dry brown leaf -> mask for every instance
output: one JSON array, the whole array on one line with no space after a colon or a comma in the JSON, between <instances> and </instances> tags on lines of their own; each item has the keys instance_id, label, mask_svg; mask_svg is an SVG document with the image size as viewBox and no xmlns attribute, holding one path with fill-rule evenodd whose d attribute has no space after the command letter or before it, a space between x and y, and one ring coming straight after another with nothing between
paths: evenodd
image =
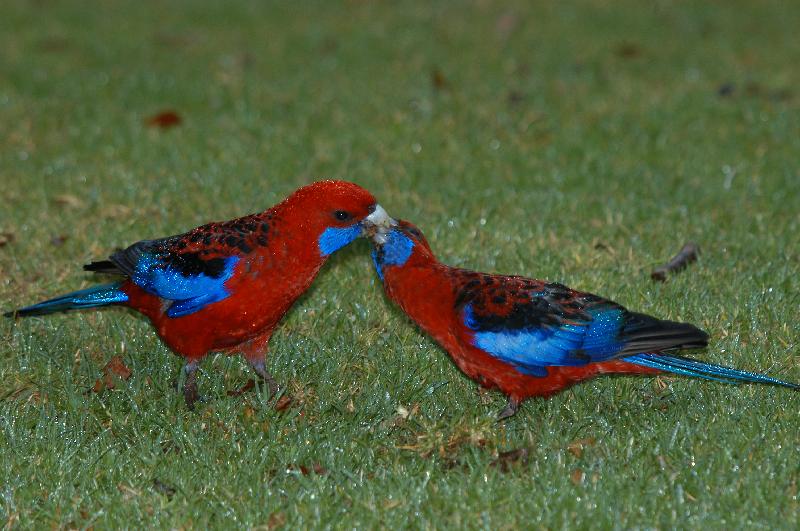
<instances>
[{"instance_id":1,"label":"dry brown leaf","mask_svg":"<svg viewBox=\"0 0 800 531\"><path fill-rule=\"evenodd\" d=\"M580 458L583 454L584 449L595 445L596 441L597 440L593 437L578 439L569 444L567 448L568 451L577 458Z\"/></svg>"},{"instance_id":2,"label":"dry brown leaf","mask_svg":"<svg viewBox=\"0 0 800 531\"><path fill-rule=\"evenodd\" d=\"M280 511L276 511L269 515L267 524L267 528L271 531L275 529L282 528L286 523L286 517L284 513Z\"/></svg>"},{"instance_id":3,"label":"dry brown leaf","mask_svg":"<svg viewBox=\"0 0 800 531\"><path fill-rule=\"evenodd\" d=\"M121 356L116 355L112 357L110 361L103 367L104 375L102 379L97 379L92 389L92 392L99 393L107 389L113 389L115 386L115 376L123 380L128 380L132 374L132 372L124 363Z\"/></svg>"},{"instance_id":4,"label":"dry brown leaf","mask_svg":"<svg viewBox=\"0 0 800 531\"><path fill-rule=\"evenodd\" d=\"M419 412L420 408L419 403L414 403L409 409L402 405L398 406L397 411L398 416L398 420L406 420L414 416Z\"/></svg>"},{"instance_id":5,"label":"dry brown leaf","mask_svg":"<svg viewBox=\"0 0 800 531\"><path fill-rule=\"evenodd\" d=\"M434 68L431 72L431 81L433 85L436 90L445 90L449 88L449 83L443 74L438 68Z\"/></svg>"},{"instance_id":6,"label":"dry brown leaf","mask_svg":"<svg viewBox=\"0 0 800 531\"><path fill-rule=\"evenodd\" d=\"M249 379L243 386L237 389L227 391L227 396L233 397L241 395L248 391L252 390L255 386L255 382L253 379Z\"/></svg>"},{"instance_id":7,"label":"dry brown leaf","mask_svg":"<svg viewBox=\"0 0 800 531\"><path fill-rule=\"evenodd\" d=\"M77 197L71 194L62 194L55 196L54 201L58 205L70 208L79 208L83 206L83 202Z\"/></svg>"},{"instance_id":8,"label":"dry brown leaf","mask_svg":"<svg viewBox=\"0 0 800 531\"><path fill-rule=\"evenodd\" d=\"M293 406L294 400L288 395L284 394L279 398L274 407L275 411L284 411Z\"/></svg>"},{"instance_id":9,"label":"dry brown leaf","mask_svg":"<svg viewBox=\"0 0 800 531\"><path fill-rule=\"evenodd\" d=\"M636 43L630 42L622 42L617 46L615 50L615 54L619 57L628 59L632 59L638 57L641 53L641 49Z\"/></svg>"},{"instance_id":10,"label":"dry brown leaf","mask_svg":"<svg viewBox=\"0 0 800 531\"><path fill-rule=\"evenodd\" d=\"M579 485L584 482L585 475L582 469L578 468L571 473L570 478L574 485Z\"/></svg>"},{"instance_id":11,"label":"dry brown leaf","mask_svg":"<svg viewBox=\"0 0 800 531\"><path fill-rule=\"evenodd\" d=\"M528 448L520 448L517 449L499 453L498 458L491 463L490 466L499 468L503 472L507 472L515 465L525 465L528 461L530 452Z\"/></svg>"},{"instance_id":12,"label":"dry brown leaf","mask_svg":"<svg viewBox=\"0 0 800 531\"><path fill-rule=\"evenodd\" d=\"M327 469L318 463L313 463L310 467L303 465L297 465L291 464L286 467L286 472L299 471L302 475L306 476L312 473L319 475L325 475L328 473Z\"/></svg>"},{"instance_id":13,"label":"dry brown leaf","mask_svg":"<svg viewBox=\"0 0 800 531\"><path fill-rule=\"evenodd\" d=\"M123 499L127 501L135 497L138 497L141 493L137 490L130 486L120 483L117 487L119 491L123 494Z\"/></svg>"},{"instance_id":14,"label":"dry brown leaf","mask_svg":"<svg viewBox=\"0 0 800 531\"><path fill-rule=\"evenodd\" d=\"M131 214L132 210L131 208L125 205L119 204L110 204L101 210L101 216L115 219L127 217Z\"/></svg>"},{"instance_id":15,"label":"dry brown leaf","mask_svg":"<svg viewBox=\"0 0 800 531\"><path fill-rule=\"evenodd\" d=\"M393 509L401 505L402 505L402 501L395 499L387 499L383 501L383 508L389 510Z\"/></svg>"},{"instance_id":16,"label":"dry brown leaf","mask_svg":"<svg viewBox=\"0 0 800 531\"><path fill-rule=\"evenodd\" d=\"M173 110L165 110L149 117L145 121L146 125L163 129L170 128L181 124L182 120L181 116Z\"/></svg>"},{"instance_id":17,"label":"dry brown leaf","mask_svg":"<svg viewBox=\"0 0 800 531\"><path fill-rule=\"evenodd\" d=\"M0 232L0 247L2 247L8 244L13 242L15 240L15 236L14 233L8 232Z\"/></svg>"}]
</instances>

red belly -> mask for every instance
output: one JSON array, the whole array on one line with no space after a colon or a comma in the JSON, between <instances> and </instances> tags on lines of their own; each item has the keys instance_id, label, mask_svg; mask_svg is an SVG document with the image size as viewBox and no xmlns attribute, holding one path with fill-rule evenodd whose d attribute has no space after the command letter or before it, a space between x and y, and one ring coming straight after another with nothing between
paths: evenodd
<instances>
[{"instance_id":1,"label":"red belly","mask_svg":"<svg viewBox=\"0 0 800 531\"><path fill-rule=\"evenodd\" d=\"M165 312L171 303L146 292L129 281L124 284L122 288L130 297L126 305L142 313L150 319L158 334L171 350L190 360L198 360L212 351L227 350L272 330L290 307L293 300L288 298L286 294L271 294L263 290L237 290L229 297L183 317L173 318L167 317Z\"/></svg>"},{"instance_id":2,"label":"red belly","mask_svg":"<svg viewBox=\"0 0 800 531\"><path fill-rule=\"evenodd\" d=\"M512 366L493 357L475 348L468 347L462 352L460 348L448 349L457 365L470 377L485 387L498 389L514 400L519 401L535 396L544 397L551 396L571 386L601 374L659 374L658 370L637 365L618 360L596 363L578 367L548 367L548 376L538 377L522 374Z\"/></svg>"}]
</instances>

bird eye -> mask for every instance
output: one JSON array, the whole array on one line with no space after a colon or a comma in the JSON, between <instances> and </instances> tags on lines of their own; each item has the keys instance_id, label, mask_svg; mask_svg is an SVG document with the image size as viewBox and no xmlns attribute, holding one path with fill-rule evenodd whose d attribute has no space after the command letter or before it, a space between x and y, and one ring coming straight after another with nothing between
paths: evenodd
<instances>
[{"instance_id":1,"label":"bird eye","mask_svg":"<svg viewBox=\"0 0 800 531\"><path fill-rule=\"evenodd\" d=\"M351 214L345 211L339 210L338 210L334 212L334 216L337 220L344 221L345 221L351 218Z\"/></svg>"}]
</instances>

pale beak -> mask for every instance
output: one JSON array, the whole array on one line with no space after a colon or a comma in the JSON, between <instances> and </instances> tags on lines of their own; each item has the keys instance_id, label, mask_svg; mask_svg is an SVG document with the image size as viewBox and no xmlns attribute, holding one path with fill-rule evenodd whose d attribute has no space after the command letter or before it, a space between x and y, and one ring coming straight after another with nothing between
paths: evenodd
<instances>
[{"instance_id":1,"label":"pale beak","mask_svg":"<svg viewBox=\"0 0 800 531\"><path fill-rule=\"evenodd\" d=\"M391 218L382 206L376 205L375 210L363 220L362 224L363 228L362 233L366 236L371 238L375 243L380 244L385 243L387 233L398 223L392 218Z\"/></svg>"}]
</instances>

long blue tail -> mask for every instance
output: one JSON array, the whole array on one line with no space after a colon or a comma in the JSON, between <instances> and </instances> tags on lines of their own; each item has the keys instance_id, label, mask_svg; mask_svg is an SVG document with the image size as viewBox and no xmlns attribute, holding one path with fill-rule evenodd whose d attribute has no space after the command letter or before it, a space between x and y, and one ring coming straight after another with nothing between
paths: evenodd
<instances>
[{"instance_id":1,"label":"long blue tail","mask_svg":"<svg viewBox=\"0 0 800 531\"><path fill-rule=\"evenodd\" d=\"M743 371L735 369L703 362L684 357L660 354L643 353L621 358L625 361L643 366L683 375L693 377L733 384L742 383L760 383L776 385L800 390L800 385L775 379L765 375Z\"/></svg>"},{"instance_id":2,"label":"long blue tail","mask_svg":"<svg viewBox=\"0 0 800 531\"><path fill-rule=\"evenodd\" d=\"M62 311L97 307L124 302L128 300L128 296L120 288L122 283L115 283L95 286L82 290L74 292L33 305L5 313L5 317L23 317L44 315Z\"/></svg>"}]
</instances>

